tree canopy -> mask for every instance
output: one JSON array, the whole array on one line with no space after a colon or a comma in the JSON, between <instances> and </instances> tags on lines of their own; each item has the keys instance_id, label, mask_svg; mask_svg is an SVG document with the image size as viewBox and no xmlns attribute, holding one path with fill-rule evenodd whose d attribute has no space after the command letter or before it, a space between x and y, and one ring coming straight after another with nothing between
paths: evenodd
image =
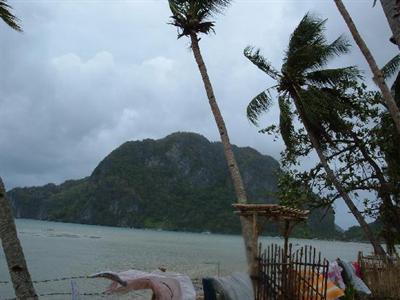
<instances>
[{"instance_id":1,"label":"tree canopy","mask_svg":"<svg viewBox=\"0 0 400 300\"><path fill-rule=\"evenodd\" d=\"M230 4L231 0L169 0L169 6L173 15L171 16L172 22L170 23L178 28L178 38L185 36L190 36L192 33L196 34L201 33L207 34L212 31L214 31L214 22L209 19L214 15L220 13Z\"/></svg>"},{"instance_id":2,"label":"tree canopy","mask_svg":"<svg viewBox=\"0 0 400 300\"><path fill-rule=\"evenodd\" d=\"M19 24L19 20L11 11L12 7L7 3L7 0L0 0L0 18L9 26L13 29L17 31L22 31L22 29L20 25Z\"/></svg>"}]
</instances>

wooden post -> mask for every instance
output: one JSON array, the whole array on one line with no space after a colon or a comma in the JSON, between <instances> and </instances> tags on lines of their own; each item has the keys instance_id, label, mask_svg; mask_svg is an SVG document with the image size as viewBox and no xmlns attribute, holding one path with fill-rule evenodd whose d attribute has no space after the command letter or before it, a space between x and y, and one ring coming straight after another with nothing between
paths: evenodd
<instances>
[{"instance_id":1,"label":"wooden post","mask_svg":"<svg viewBox=\"0 0 400 300\"><path fill-rule=\"evenodd\" d=\"M282 266L282 287L286 290L287 290L289 277L288 279L288 264L287 266L288 260L288 241L290 230L290 221L286 220L285 220L283 225L284 247L282 261L283 265Z\"/></svg>"},{"instance_id":2,"label":"wooden post","mask_svg":"<svg viewBox=\"0 0 400 300\"><path fill-rule=\"evenodd\" d=\"M257 260L258 254L258 236L259 238L258 222L257 213L253 213L252 216L252 251L252 261L249 272L250 273L250 277L252 280L254 293L256 294L257 292L257 287L258 267L258 258Z\"/></svg>"},{"instance_id":3,"label":"wooden post","mask_svg":"<svg viewBox=\"0 0 400 300\"><path fill-rule=\"evenodd\" d=\"M241 216L241 220L245 220L248 225L249 237L248 252L246 252L249 263L249 268L248 272L251 278L255 294L256 295L266 291L264 274L265 272L273 274L273 278L267 279L274 281L278 280L285 290L289 289L291 294L292 284L289 277L289 268L291 248L288 241L290 233L296 223L307 219L309 211L286 207L275 204L232 204L237 209L235 213ZM258 239L261 232L266 221L273 219L276 222L282 222L282 233L284 237L284 248L275 246L275 250L270 250L278 256L273 258L274 261L279 261L283 268L277 269L277 264L273 263L269 263L270 257L270 252L264 252L264 262L259 261L259 254L261 254L261 246L259 251L259 244ZM259 277L262 272L262 281ZM263 265L260 270L260 264ZM276 276L279 271L279 277ZM272 288L271 285L268 289ZM260 288L258 285L260 282Z\"/></svg>"},{"instance_id":4,"label":"wooden post","mask_svg":"<svg viewBox=\"0 0 400 300\"><path fill-rule=\"evenodd\" d=\"M286 260L288 252L288 240L290 232L290 221L286 220L285 219L283 231L284 241L284 248L285 260Z\"/></svg>"}]
</instances>

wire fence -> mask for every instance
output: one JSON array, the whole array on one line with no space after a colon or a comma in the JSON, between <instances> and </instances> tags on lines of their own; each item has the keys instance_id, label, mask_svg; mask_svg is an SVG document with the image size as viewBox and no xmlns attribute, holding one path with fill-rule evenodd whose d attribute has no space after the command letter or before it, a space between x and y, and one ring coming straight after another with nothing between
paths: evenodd
<instances>
[{"instance_id":1,"label":"wire fence","mask_svg":"<svg viewBox=\"0 0 400 300\"><path fill-rule=\"evenodd\" d=\"M39 280L32 280L31 282L35 284L44 283L56 282L61 281L71 280L82 279L87 279L91 277L85 276L73 276L71 277L63 277L51 279ZM0 284L12 284L12 282L10 281L0 281Z\"/></svg>"},{"instance_id":2,"label":"wire fence","mask_svg":"<svg viewBox=\"0 0 400 300\"><path fill-rule=\"evenodd\" d=\"M59 282L68 281L72 282L73 280L84 279L94 279L90 277L85 275L80 276L61 277L57 278L40 280L32 280L32 283L37 284L42 284ZM105 298L111 296L102 292L79 292L78 294L79 296L90 297ZM39 298L40 297L44 297L65 296L71 296L73 295L72 291L70 292L56 292L42 293L38 293ZM10 285L13 283L10 281L0 281L0 285ZM2 300L15 300L18 298L14 297L9 297L11 298L0 298ZM130 294L140 296L142 295L139 293L133 292Z\"/></svg>"},{"instance_id":3,"label":"wire fence","mask_svg":"<svg viewBox=\"0 0 400 300\"><path fill-rule=\"evenodd\" d=\"M72 296L72 293L70 292L54 292L56 293L52 293L38 294L39 297L62 296ZM79 296L89 296L94 297L94 296L103 298L108 296L102 293L79 293ZM16 300L18 299L14 297L12 298L5 298L2 300Z\"/></svg>"},{"instance_id":4,"label":"wire fence","mask_svg":"<svg viewBox=\"0 0 400 300\"><path fill-rule=\"evenodd\" d=\"M75 276L54 278L50 279L36 280L32 280L32 283L36 284L42 284L60 282L68 281L71 282L75 280L86 279L96 279L86 275L82 275L80 276ZM108 298L113 296L103 292L78 292L79 297L87 297ZM38 297L72 296L74 292L58 292L38 293ZM143 291L130 291L129 296L139 297L134 299L146 299L141 297L144 297ZM196 290L201 289L201 279L197 278L191 278ZM10 285L13 283L10 281L0 281L0 285ZM0 300L16 300L16 297L2 298L0 296Z\"/></svg>"},{"instance_id":5,"label":"wire fence","mask_svg":"<svg viewBox=\"0 0 400 300\"><path fill-rule=\"evenodd\" d=\"M82 280L89 279L94 283L89 285L85 284L85 289L90 290L85 292L78 292L79 297L87 297L108 298L112 298L113 296L103 292L94 291L90 291L96 285L96 288L99 288L99 284L94 284L97 281L93 281L93 277L86 275L79 275L75 276L66 276L62 277L38 280L32 280L31 282L36 285L56 283L59 283L67 281L71 283L75 280ZM221 262L219 261L206 261L202 263L206 266L210 265L213 266L213 272L210 272L209 268L200 271L201 274L191 274L194 275L191 279L197 294L198 292L202 293L202 282L201 278L215 272L214 276L215 275L219 276L222 275ZM73 296L74 294L71 288L70 291L61 292L57 291L43 293L38 292L38 296L41 297ZM142 290L138 291L130 291L129 294L130 300L132 297L136 297L133 299L149 299L146 296L146 291ZM12 285L11 281L0 280L0 287L5 286ZM16 297L9 297L3 298L0 295L0 300L16 300ZM53 290L56 288L54 286L49 290Z\"/></svg>"}]
</instances>

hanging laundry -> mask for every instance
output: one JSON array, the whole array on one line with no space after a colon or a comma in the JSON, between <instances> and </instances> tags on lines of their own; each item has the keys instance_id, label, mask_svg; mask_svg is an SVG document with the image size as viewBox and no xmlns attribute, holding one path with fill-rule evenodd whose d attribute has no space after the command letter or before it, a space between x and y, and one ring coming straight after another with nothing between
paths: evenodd
<instances>
[{"instance_id":1,"label":"hanging laundry","mask_svg":"<svg viewBox=\"0 0 400 300\"><path fill-rule=\"evenodd\" d=\"M115 272L107 271L94 274L89 276L92 278L105 278L113 281L105 292L109 294L116 294L127 293L131 291L149 289L153 291L153 300L196 300L196 295L195 290L190 278L186 275L178 273L155 271L150 273L137 270L130 270L122 272Z\"/></svg>"},{"instance_id":2,"label":"hanging laundry","mask_svg":"<svg viewBox=\"0 0 400 300\"><path fill-rule=\"evenodd\" d=\"M341 274L343 270L339 265L337 261L333 261L329 263L328 278L331 281L336 284L339 288L343 290L345 289L345 285Z\"/></svg>"}]
</instances>

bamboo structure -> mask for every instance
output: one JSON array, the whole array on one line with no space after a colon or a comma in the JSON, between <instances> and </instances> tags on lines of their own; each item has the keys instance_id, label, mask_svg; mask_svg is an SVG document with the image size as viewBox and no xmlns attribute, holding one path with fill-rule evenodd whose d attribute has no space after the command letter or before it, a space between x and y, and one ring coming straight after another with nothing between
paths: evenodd
<instances>
[{"instance_id":1,"label":"bamboo structure","mask_svg":"<svg viewBox=\"0 0 400 300\"><path fill-rule=\"evenodd\" d=\"M363 252L359 252L358 259L364 281L371 290L374 297L381 299L400 299L400 280L399 276L400 272L400 258L396 256L394 257L386 257L374 255L364 256Z\"/></svg>"},{"instance_id":2,"label":"bamboo structure","mask_svg":"<svg viewBox=\"0 0 400 300\"><path fill-rule=\"evenodd\" d=\"M251 248L255 250L251 254L250 276L252 279L254 288L257 289L258 265L258 251L257 253L259 235L261 234L266 223L270 221L280 224L284 240L283 259L286 260L288 253L288 239L295 225L308 219L309 211L292 208L275 204L233 204L236 210L234 213L248 220L252 225L252 230L253 234L251 242L252 246Z\"/></svg>"},{"instance_id":3,"label":"bamboo structure","mask_svg":"<svg viewBox=\"0 0 400 300\"><path fill-rule=\"evenodd\" d=\"M263 252L260 245L259 253L259 274L257 282L256 300L281 300L316 299L322 300L327 298L327 275L329 267L329 262L325 259L321 257L321 253L311 246L306 246L294 251L290 243L288 251L275 244L271 244Z\"/></svg>"}]
</instances>

